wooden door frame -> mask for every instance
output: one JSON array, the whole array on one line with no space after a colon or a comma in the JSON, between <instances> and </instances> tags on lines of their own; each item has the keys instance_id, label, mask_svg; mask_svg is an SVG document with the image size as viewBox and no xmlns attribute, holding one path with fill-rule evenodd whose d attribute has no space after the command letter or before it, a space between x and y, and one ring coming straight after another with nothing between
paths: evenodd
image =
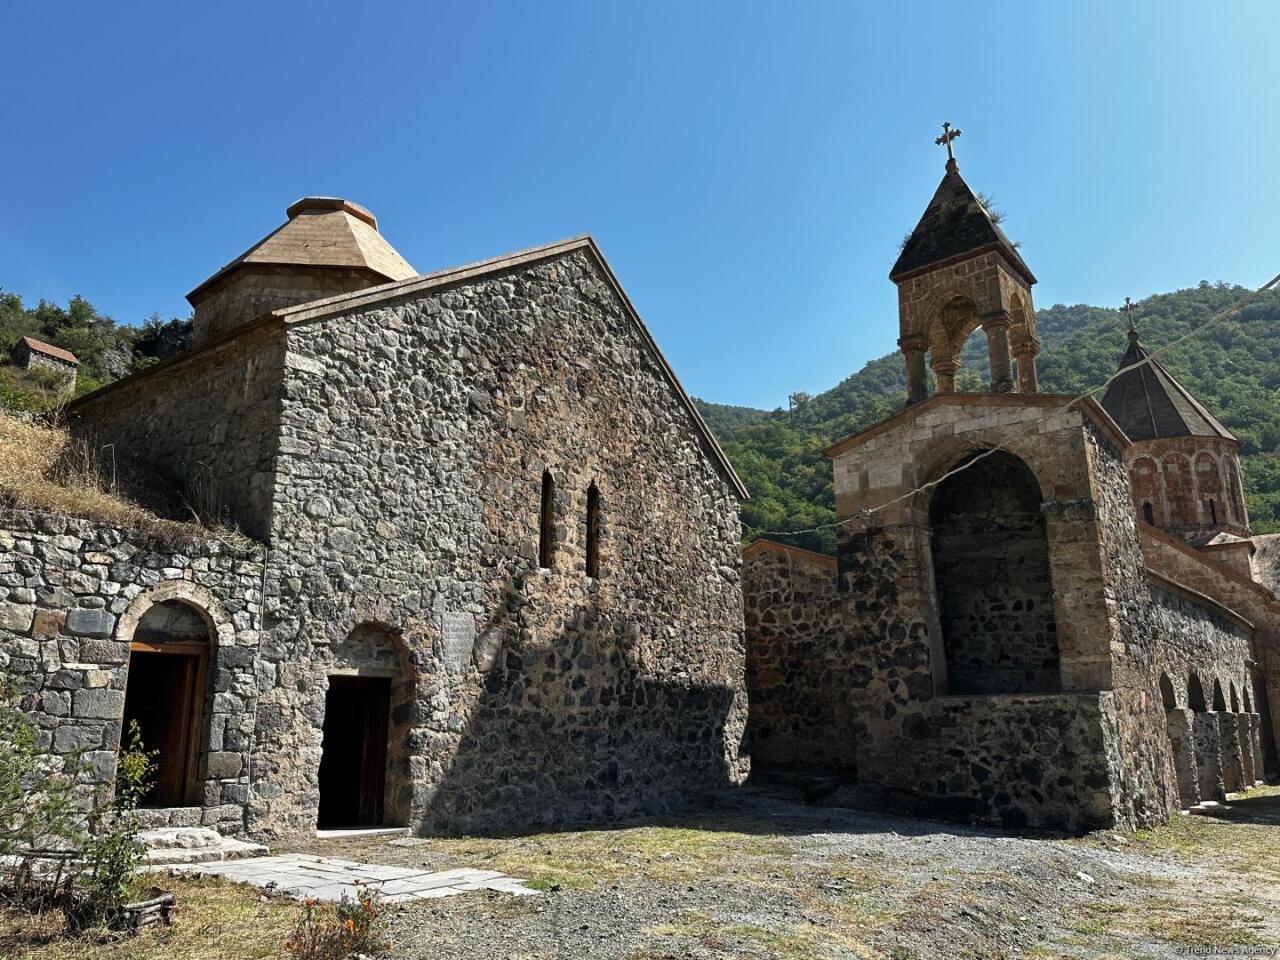
<instances>
[{"instance_id":1,"label":"wooden door frame","mask_svg":"<svg viewBox=\"0 0 1280 960\"><path fill-rule=\"evenodd\" d=\"M210 643L201 641L192 642L152 643L134 640L130 644L130 655L136 652L155 654L182 655L195 658L195 663L186 718L188 726L185 738L185 762L183 772L183 789L181 795L181 806L195 805L201 735L205 717L206 683ZM122 749L127 733L122 724L121 735ZM128 694L128 678L126 678L126 699Z\"/></svg>"}]
</instances>

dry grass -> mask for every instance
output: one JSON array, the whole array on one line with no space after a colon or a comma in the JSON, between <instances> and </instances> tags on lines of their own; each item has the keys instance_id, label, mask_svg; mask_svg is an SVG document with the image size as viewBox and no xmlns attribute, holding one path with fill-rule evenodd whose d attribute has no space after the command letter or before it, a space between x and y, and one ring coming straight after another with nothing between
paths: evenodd
<instances>
[{"instance_id":1,"label":"dry grass","mask_svg":"<svg viewBox=\"0 0 1280 960\"><path fill-rule=\"evenodd\" d=\"M297 903L285 900L265 900L249 889L216 879L165 878L164 887L178 894L178 913L172 927L148 927L134 937L120 938L91 934L74 938L65 937L60 914L51 913L33 917L0 909L0 959L5 960L215 960L259 960L280 956L281 945L291 930L301 908Z\"/></svg>"},{"instance_id":2,"label":"dry grass","mask_svg":"<svg viewBox=\"0 0 1280 960\"><path fill-rule=\"evenodd\" d=\"M240 534L220 528L206 530L199 522L194 510L186 509L193 519L186 521L163 518L121 495L121 466L113 461L103 463L87 444L72 439L65 430L32 421L21 420L0 411L0 494L11 508L44 512L101 521L123 528L142 530L160 539L179 542L211 533L238 546L249 542Z\"/></svg>"},{"instance_id":3,"label":"dry grass","mask_svg":"<svg viewBox=\"0 0 1280 960\"><path fill-rule=\"evenodd\" d=\"M712 830L678 826L646 826L620 829L567 831L508 838L434 838L413 850L405 862L426 863L440 869L459 864L498 871L527 880L534 889L547 890L554 886L566 890L601 888L629 879L642 878L654 883L679 885L721 879L764 885L786 885L791 875L792 846L783 837L741 832L731 829ZM326 841L310 851L324 855L376 861L386 858L385 843L358 840L343 842Z\"/></svg>"}]
</instances>

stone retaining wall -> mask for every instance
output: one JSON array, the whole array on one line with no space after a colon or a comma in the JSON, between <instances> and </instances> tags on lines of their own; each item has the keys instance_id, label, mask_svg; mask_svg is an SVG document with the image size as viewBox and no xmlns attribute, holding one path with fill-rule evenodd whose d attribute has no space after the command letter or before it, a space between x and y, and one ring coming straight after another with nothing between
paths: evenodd
<instances>
[{"instance_id":1,"label":"stone retaining wall","mask_svg":"<svg viewBox=\"0 0 1280 960\"><path fill-rule=\"evenodd\" d=\"M197 807L147 812L148 823L212 826L227 834L245 831L254 713L257 695L254 666L259 641L262 552L260 547L237 548L205 539L167 545L142 532L123 531L106 524L26 512L8 512L0 520L0 674L15 681L39 729L39 745L59 754L79 753L88 766L87 787L99 787L112 781L121 734L132 632L142 614L154 603L177 599L201 611L211 627L211 647L197 771Z\"/></svg>"}]
</instances>

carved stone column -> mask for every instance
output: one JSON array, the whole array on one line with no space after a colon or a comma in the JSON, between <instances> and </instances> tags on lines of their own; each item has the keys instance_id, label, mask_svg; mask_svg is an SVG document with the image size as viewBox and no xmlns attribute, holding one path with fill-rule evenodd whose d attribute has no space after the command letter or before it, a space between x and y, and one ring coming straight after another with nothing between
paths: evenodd
<instances>
[{"instance_id":1,"label":"carved stone column","mask_svg":"<svg viewBox=\"0 0 1280 960\"><path fill-rule=\"evenodd\" d=\"M910 405L927 399L927 375L925 361L928 341L925 336L917 334L900 338L898 343L906 361L907 381L907 404Z\"/></svg>"},{"instance_id":2,"label":"carved stone column","mask_svg":"<svg viewBox=\"0 0 1280 960\"><path fill-rule=\"evenodd\" d=\"M959 368L959 364L957 360L951 357L941 357L933 360L931 365L937 380L937 386L939 394L951 394L955 392L955 375Z\"/></svg>"},{"instance_id":3,"label":"carved stone column","mask_svg":"<svg viewBox=\"0 0 1280 960\"><path fill-rule=\"evenodd\" d=\"M984 315L982 326L987 336L992 393L1007 393L1013 391L1013 386L1009 332L1011 320L1009 313L1004 310L997 310Z\"/></svg>"},{"instance_id":4,"label":"carved stone column","mask_svg":"<svg viewBox=\"0 0 1280 960\"><path fill-rule=\"evenodd\" d=\"M1038 382L1035 359L1040 347L1038 340L1031 338L1019 343L1017 347L1018 385L1019 392L1026 393L1038 393Z\"/></svg>"}]
</instances>

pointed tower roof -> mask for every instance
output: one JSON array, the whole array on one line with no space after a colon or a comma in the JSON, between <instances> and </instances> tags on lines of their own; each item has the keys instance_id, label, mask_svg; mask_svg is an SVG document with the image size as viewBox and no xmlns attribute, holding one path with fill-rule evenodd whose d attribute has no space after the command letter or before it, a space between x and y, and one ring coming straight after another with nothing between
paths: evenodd
<instances>
[{"instance_id":1,"label":"pointed tower roof","mask_svg":"<svg viewBox=\"0 0 1280 960\"><path fill-rule=\"evenodd\" d=\"M999 249L1010 263L1029 284L1035 284L1035 278L1019 254L959 173L956 160L948 159L944 176L920 220L906 242L890 274L890 279L895 282L911 272L951 259L978 253L990 249Z\"/></svg>"},{"instance_id":2,"label":"pointed tower roof","mask_svg":"<svg viewBox=\"0 0 1280 960\"><path fill-rule=\"evenodd\" d=\"M1193 436L1217 437L1233 440L1237 439L1208 410L1155 359L1151 358L1139 339L1137 330L1131 326L1128 334L1129 346L1120 362L1119 369L1124 371L1109 384L1101 402L1105 410L1133 441Z\"/></svg>"},{"instance_id":3,"label":"pointed tower roof","mask_svg":"<svg viewBox=\"0 0 1280 960\"><path fill-rule=\"evenodd\" d=\"M241 266L253 264L343 268L368 270L390 281L407 279L418 274L377 230L377 220L369 210L348 200L332 197L304 197L287 208L288 219L284 224L204 281L186 296L193 305L207 288Z\"/></svg>"}]
</instances>

